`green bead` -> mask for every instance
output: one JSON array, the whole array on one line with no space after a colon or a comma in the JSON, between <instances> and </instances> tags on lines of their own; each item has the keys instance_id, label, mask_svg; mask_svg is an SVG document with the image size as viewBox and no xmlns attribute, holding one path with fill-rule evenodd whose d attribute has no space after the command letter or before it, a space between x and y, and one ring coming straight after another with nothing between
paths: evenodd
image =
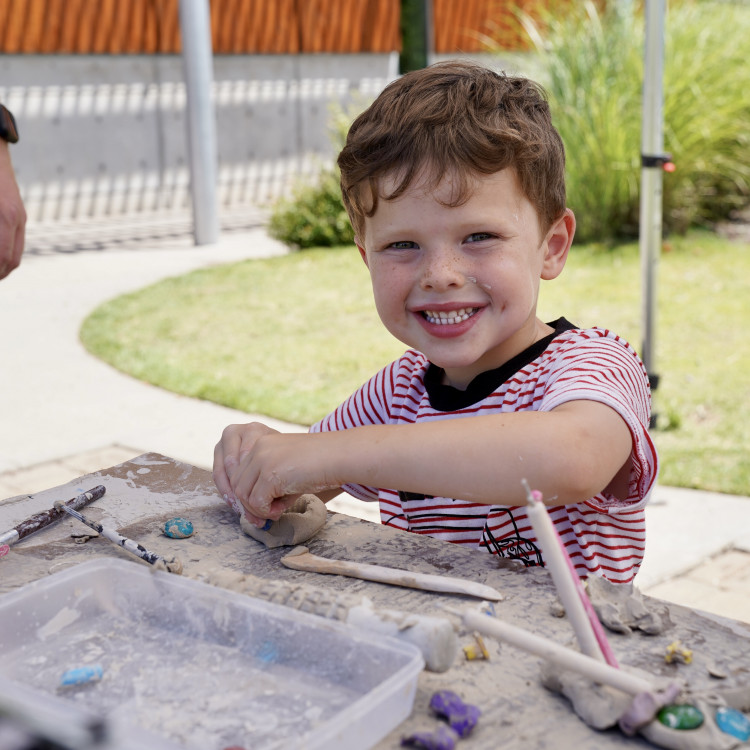
<instances>
[{"instance_id":1,"label":"green bead","mask_svg":"<svg viewBox=\"0 0 750 750\"><path fill-rule=\"evenodd\" d=\"M658 712L657 719L664 725L670 728L680 730L686 730L695 729L701 726L704 721L704 717L701 711L694 706L687 704L672 704L664 707Z\"/></svg>"}]
</instances>

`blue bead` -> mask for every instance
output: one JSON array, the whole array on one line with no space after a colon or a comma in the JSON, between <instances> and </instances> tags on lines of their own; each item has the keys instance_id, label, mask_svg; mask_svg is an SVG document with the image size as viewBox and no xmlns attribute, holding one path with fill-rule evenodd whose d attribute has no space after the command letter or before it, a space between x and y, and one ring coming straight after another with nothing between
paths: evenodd
<instances>
[{"instance_id":1,"label":"blue bead","mask_svg":"<svg viewBox=\"0 0 750 750\"><path fill-rule=\"evenodd\" d=\"M750 739L750 719L743 713L735 709L728 707L719 707L716 712L715 718L717 724L721 731L734 737L744 742Z\"/></svg>"},{"instance_id":2,"label":"blue bead","mask_svg":"<svg viewBox=\"0 0 750 750\"><path fill-rule=\"evenodd\" d=\"M186 538L192 535L194 530L193 524L189 520L179 517L175 517L168 520L164 526L164 534L172 538Z\"/></svg>"},{"instance_id":3,"label":"blue bead","mask_svg":"<svg viewBox=\"0 0 750 750\"><path fill-rule=\"evenodd\" d=\"M61 676L61 686L71 686L80 685L101 680L104 671L100 665L92 665L69 669Z\"/></svg>"}]
</instances>

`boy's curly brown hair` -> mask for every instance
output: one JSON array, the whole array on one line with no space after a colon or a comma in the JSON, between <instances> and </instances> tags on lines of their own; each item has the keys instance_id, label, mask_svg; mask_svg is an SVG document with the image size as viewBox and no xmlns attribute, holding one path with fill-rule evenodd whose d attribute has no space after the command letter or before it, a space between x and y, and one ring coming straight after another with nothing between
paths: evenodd
<instances>
[{"instance_id":1,"label":"boy's curly brown hair","mask_svg":"<svg viewBox=\"0 0 750 750\"><path fill-rule=\"evenodd\" d=\"M374 216L380 199L395 200L418 178L428 190L435 189L446 174L455 181L450 206L459 206L471 196L474 175L489 175L507 168L515 169L522 192L537 210L541 230L544 234L566 208L564 145L552 122L544 90L528 78L507 76L471 62L448 61L406 74L387 86L368 109L358 116L350 127L345 145L338 158L343 200L356 234L362 236L365 217ZM382 192L382 178L387 175L395 177L395 188L387 195Z\"/></svg>"}]
</instances>

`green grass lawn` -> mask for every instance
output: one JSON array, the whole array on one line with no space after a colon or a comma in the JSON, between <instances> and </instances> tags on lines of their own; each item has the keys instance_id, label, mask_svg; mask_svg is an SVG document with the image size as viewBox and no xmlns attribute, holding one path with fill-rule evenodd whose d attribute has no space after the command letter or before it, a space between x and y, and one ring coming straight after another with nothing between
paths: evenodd
<instances>
[{"instance_id":1,"label":"green grass lawn","mask_svg":"<svg viewBox=\"0 0 750 750\"><path fill-rule=\"evenodd\" d=\"M256 260L198 271L162 282L103 304L85 320L80 337L89 351L126 373L175 392L306 425L326 414L373 373L405 349L383 329L374 310L367 272L354 248L306 251L268 260ZM653 400L660 420L653 435L662 459L662 484L750 495L750 339L745 328L750 321L750 245L725 241L709 233L695 232L671 240L659 265L655 370L662 378ZM539 315L548 321L562 315L582 326L597 325L614 329L640 350L640 265L636 243L612 251L590 246L576 247L560 279L542 284Z\"/></svg>"}]
</instances>

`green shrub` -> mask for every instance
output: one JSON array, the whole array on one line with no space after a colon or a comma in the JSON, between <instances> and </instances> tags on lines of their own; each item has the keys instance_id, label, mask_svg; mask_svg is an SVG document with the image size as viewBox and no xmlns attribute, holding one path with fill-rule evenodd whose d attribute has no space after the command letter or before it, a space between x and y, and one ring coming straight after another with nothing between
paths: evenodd
<instances>
[{"instance_id":1,"label":"green shrub","mask_svg":"<svg viewBox=\"0 0 750 750\"><path fill-rule=\"evenodd\" d=\"M525 16L523 23L540 57L540 81L548 91L554 121L566 145L569 204L578 218L577 238L583 241L598 241L637 233L640 195L640 161L644 23L638 4L612 2L602 11L593 2L566 4L566 13L548 14L538 25ZM672 154L677 170L665 175L663 197L665 227L678 230L728 216L733 209L746 203L750 192L750 74L744 47L750 31L750 6L721 2L684 0L671 6L665 22L664 95L664 149Z\"/></svg>"},{"instance_id":2,"label":"green shrub","mask_svg":"<svg viewBox=\"0 0 750 750\"><path fill-rule=\"evenodd\" d=\"M353 244L353 231L344 207L340 189L338 168L334 166L323 166L317 176L298 182L292 190L291 196L277 202L270 216L268 230L273 237L291 246L302 249L314 247L330 247ZM349 127L356 113L355 109L347 110L341 107L332 107L330 124L331 139L336 155L343 147Z\"/></svg>"},{"instance_id":3,"label":"green shrub","mask_svg":"<svg viewBox=\"0 0 750 750\"><path fill-rule=\"evenodd\" d=\"M314 247L330 247L353 243L353 231L342 202L338 172L331 168L322 171L315 182L307 184L301 183L294 188L290 198L281 200L275 207L269 220L268 230L271 236L285 243L302 249Z\"/></svg>"}]
</instances>

